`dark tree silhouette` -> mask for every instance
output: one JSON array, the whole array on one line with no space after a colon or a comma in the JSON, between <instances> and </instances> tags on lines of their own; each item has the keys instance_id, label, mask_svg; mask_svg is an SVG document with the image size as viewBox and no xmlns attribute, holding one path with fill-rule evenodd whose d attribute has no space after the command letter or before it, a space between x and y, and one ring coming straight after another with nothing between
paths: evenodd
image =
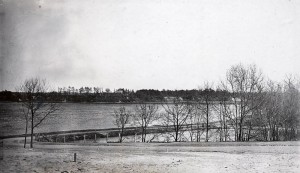
<instances>
[{"instance_id":1,"label":"dark tree silhouette","mask_svg":"<svg viewBox=\"0 0 300 173\"><path fill-rule=\"evenodd\" d=\"M150 104L142 103L136 106L136 114L134 115L135 123L136 121L141 128L142 132L142 142L146 142L147 128L153 121L157 120L158 117L156 113L158 109L158 106L154 104Z\"/></svg>"},{"instance_id":2,"label":"dark tree silhouette","mask_svg":"<svg viewBox=\"0 0 300 173\"><path fill-rule=\"evenodd\" d=\"M193 110L193 106L187 102L183 101L179 98L174 98L173 103L174 104L166 104L162 105L164 109L166 112L167 113L163 115L165 125L170 125L172 126L175 133L174 138L175 142L178 142L179 140L179 134L180 132L186 124L186 122Z\"/></svg>"},{"instance_id":3,"label":"dark tree silhouette","mask_svg":"<svg viewBox=\"0 0 300 173\"><path fill-rule=\"evenodd\" d=\"M53 99L48 98L49 85L47 84L46 80L45 80L38 78L32 78L24 81L24 83L19 87L20 95L20 99L22 103L22 111L25 117L25 121L26 125L25 130L25 134L24 149L26 146L26 140L28 124L30 121L31 135L30 148L33 148L33 139L34 129L40 125L49 115L58 110L58 106L57 103L52 102Z\"/></svg>"},{"instance_id":4,"label":"dark tree silhouette","mask_svg":"<svg viewBox=\"0 0 300 173\"><path fill-rule=\"evenodd\" d=\"M123 106L118 109L114 111L114 123L119 129L119 141L120 143L123 141L124 131L125 133L125 129L126 123L127 125L131 116L131 113L127 111L125 107Z\"/></svg>"}]
</instances>

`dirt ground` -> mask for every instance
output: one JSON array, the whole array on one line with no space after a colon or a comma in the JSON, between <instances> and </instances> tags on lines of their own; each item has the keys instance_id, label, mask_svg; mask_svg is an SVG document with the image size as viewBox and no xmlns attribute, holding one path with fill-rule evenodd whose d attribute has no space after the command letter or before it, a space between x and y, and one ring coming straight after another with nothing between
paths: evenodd
<instances>
[{"instance_id":1,"label":"dirt ground","mask_svg":"<svg viewBox=\"0 0 300 173\"><path fill-rule=\"evenodd\" d=\"M165 173L172 172L300 172L300 142L261 142L239 143L232 142L224 143L134 143L112 144L95 143L85 144L68 144L60 145L45 143L36 143L33 149L26 149L22 148L22 143L17 140L9 139L11 140L4 140L3 155L3 160L0 161L0 166L1 172L84 172L161 172ZM75 152L77 155L77 162L73 161Z\"/></svg>"}]
</instances>

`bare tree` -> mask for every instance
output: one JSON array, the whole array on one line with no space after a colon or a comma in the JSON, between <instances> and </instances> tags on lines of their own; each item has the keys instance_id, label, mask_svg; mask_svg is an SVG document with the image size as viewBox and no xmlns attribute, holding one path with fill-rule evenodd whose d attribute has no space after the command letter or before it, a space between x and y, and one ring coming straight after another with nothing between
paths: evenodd
<instances>
[{"instance_id":1,"label":"bare tree","mask_svg":"<svg viewBox=\"0 0 300 173\"><path fill-rule=\"evenodd\" d=\"M127 123L128 125L131 115L132 114L128 111L126 109L123 105L122 107L118 108L120 109L114 110L114 123L119 129L119 141L120 143L123 142L123 138L125 130L125 127Z\"/></svg>"},{"instance_id":2,"label":"bare tree","mask_svg":"<svg viewBox=\"0 0 300 173\"><path fill-rule=\"evenodd\" d=\"M296 134L299 123L300 111L300 94L298 88L297 90L297 85L293 76L288 76L283 84L270 81L267 82L265 96L265 102L263 107L259 118L257 118L257 122L256 124L260 131L260 134L263 138L265 140L275 141L280 140L292 140L296 138Z\"/></svg>"},{"instance_id":3,"label":"bare tree","mask_svg":"<svg viewBox=\"0 0 300 173\"><path fill-rule=\"evenodd\" d=\"M29 117L29 109L28 109L24 106L22 104L21 111L23 113L25 120L25 135L24 144L24 148L26 148L27 140L28 129Z\"/></svg>"},{"instance_id":4,"label":"bare tree","mask_svg":"<svg viewBox=\"0 0 300 173\"><path fill-rule=\"evenodd\" d=\"M176 98L173 100L173 104L168 104L162 105L164 109L166 112L166 114L164 114L164 123L169 126L169 122L171 126L172 126L175 133L174 138L175 142L178 142L179 140L179 136L181 129L182 131L185 125L186 125L186 121L192 112L193 110L193 106L187 102L182 101L180 98Z\"/></svg>"},{"instance_id":5,"label":"bare tree","mask_svg":"<svg viewBox=\"0 0 300 173\"><path fill-rule=\"evenodd\" d=\"M228 129L228 118L226 117L230 117L230 110L229 95L227 91L221 89L220 90L221 86L218 86L217 93L218 93L218 97L216 103L213 107L214 109L218 115L219 125L219 129L218 129L220 137L220 142L225 141L226 143L228 136L229 138Z\"/></svg>"},{"instance_id":6,"label":"bare tree","mask_svg":"<svg viewBox=\"0 0 300 173\"><path fill-rule=\"evenodd\" d=\"M158 106L154 104L150 104L142 103L136 106L136 113L134 116L135 122L141 127L142 133L142 142L146 142L147 128L152 122L158 119L158 117L156 113L158 109Z\"/></svg>"},{"instance_id":7,"label":"bare tree","mask_svg":"<svg viewBox=\"0 0 300 173\"><path fill-rule=\"evenodd\" d=\"M193 110L189 117L187 121L188 121L187 125L189 125L189 133L191 142L194 141L194 137L196 142L200 142L201 135L204 133L203 128L202 129L201 124L204 118L203 119L203 115L201 109L199 109L199 105L197 104L193 104Z\"/></svg>"},{"instance_id":8,"label":"bare tree","mask_svg":"<svg viewBox=\"0 0 300 173\"><path fill-rule=\"evenodd\" d=\"M58 110L58 106L48 94L49 88L49 86L45 80L38 78L32 78L24 81L24 83L20 86L18 90L20 91L20 99L22 103L22 111L25 117L26 126L25 131L25 136L24 147L26 147L26 139L27 133L28 123L31 122L31 137L30 148L33 148L33 141L34 129L40 125L48 116Z\"/></svg>"},{"instance_id":9,"label":"bare tree","mask_svg":"<svg viewBox=\"0 0 300 173\"><path fill-rule=\"evenodd\" d=\"M283 102L283 106L282 123L284 130L284 140L291 140L296 137L295 136L296 131L298 126L299 126L300 110L300 93L296 85L296 81L295 77L291 76L288 76L284 82Z\"/></svg>"},{"instance_id":10,"label":"bare tree","mask_svg":"<svg viewBox=\"0 0 300 173\"><path fill-rule=\"evenodd\" d=\"M263 114L264 114L261 119L260 118L261 123L265 123L265 128L263 128L265 139L268 140L274 141L279 140L279 130L282 112L282 86L272 81L268 81L266 88L265 102L263 110Z\"/></svg>"},{"instance_id":11,"label":"bare tree","mask_svg":"<svg viewBox=\"0 0 300 173\"><path fill-rule=\"evenodd\" d=\"M232 101L233 106L229 107L232 109L229 118L234 125L235 133L235 141L244 141L244 135L247 134L247 140L249 140L251 136L252 125L252 119L253 115L256 111L262 107L264 101L262 91L263 93L263 81L262 72L258 71L255 65L251 65L247 67L242 66L244 65L239 64L231 67L227 72L226 76L226 80L222 83L223 89L231 93ZM245 127L247 127L247 131L244 130Z\"/></svg>"},{"instance_id":12,"label":"bare tree","mask_svg":"<svg viewBox=\"0 0 300 173\"><path fill-rule=\"evenodd\" d=\"M205 115L206 131L206 136L205 141L208 142L209 138L209 132L210 126L209 122L211 118L211 110L214 103L213 104L214 98L214 90L212 89L212 85L207 82L204 85L202 92L203 93L201 97L200 98L199 102L201 106L200 107Z\"/></svg>"}]
</instances>

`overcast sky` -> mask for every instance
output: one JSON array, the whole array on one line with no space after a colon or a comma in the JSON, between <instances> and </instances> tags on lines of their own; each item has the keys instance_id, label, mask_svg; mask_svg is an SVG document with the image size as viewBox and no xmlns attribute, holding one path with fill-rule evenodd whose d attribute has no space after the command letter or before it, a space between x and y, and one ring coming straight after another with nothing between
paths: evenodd
<instances>
[{"instance_id":1,"label":"overcast sky","mask_svg":"<svg viewBox=\"0 0 300 173\"><path fill-rule=\"evenodd\" d=\"M189 89L196 88L205 81L210 81L216 83L225 76L226 70L237 63L250 64L254 63L262 70L266 77L279 81L283 79L286 74L300 74L300 1L294 0L162 0L25 0L0 0L0 48L1 54L0 77L0 90L13 90L20 82L29 77L38 76L45 78L54 86L97 86L105 88L158 89Z\"/></svg>"}]
</instances>

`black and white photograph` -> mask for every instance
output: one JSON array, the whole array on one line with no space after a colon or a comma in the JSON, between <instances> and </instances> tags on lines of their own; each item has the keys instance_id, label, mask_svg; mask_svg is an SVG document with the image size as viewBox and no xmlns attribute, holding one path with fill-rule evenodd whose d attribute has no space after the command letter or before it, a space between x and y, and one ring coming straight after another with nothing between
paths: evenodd
<instances>
[{"instance_id":1,"label":"black and white photograph","mask_svg":"<svg viewBox=\"0 0 300 173\"><path fill-rule=\"evenodd\" d=\"M239 173L243 172L258 173L300 173L300 0L0 0L0 173L171 173Z\"/></svg>"}]
</instances>

